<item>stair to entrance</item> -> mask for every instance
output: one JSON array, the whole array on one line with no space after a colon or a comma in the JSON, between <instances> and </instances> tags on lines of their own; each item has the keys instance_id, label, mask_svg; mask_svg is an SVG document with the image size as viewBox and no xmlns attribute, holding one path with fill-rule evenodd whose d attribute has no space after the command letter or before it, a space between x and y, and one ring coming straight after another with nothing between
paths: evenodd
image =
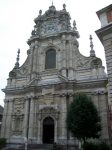
<instances>
[{"instance_id":1,"label":"stair to entrance","mask_svg":"<svg viewBox=\"0 0 112 150\"><path fill-rule=\"evenodd\" d=\"M53 150L53 144L28 144L27 149L28 150ZM7 148L4 150L25 150L25 146L23 145L19 146L21 147L15 148L10 147L12 148Z\"/></svg>"},{"instance_id":2,"label":"stair to entrance","mask_svg":"<svg viewBox=\"0 0 112 150\"><path fill-rule=\"evenodd\" d=\"M72 146L68 145L70 146L64 145L56 145L56 148L54 144L54 147L53 144L28 144L27 149L28 150L79 150L77 145L70 145ZM8 147L3 150L25 150L25 145L17 146L15 144L15 147Z\"/></svg>"},{"instance_id":3,"label":"stair to entrance","mask_svg":"<svg viewBox=\"0 0 112 150\"><path fill-rule=\"evenodd\" d=\"M37 150L35 149L40 150L53 150L53 145L51 144L29 144L28 146L28 150Z\"/></svg>"}]
</instances>

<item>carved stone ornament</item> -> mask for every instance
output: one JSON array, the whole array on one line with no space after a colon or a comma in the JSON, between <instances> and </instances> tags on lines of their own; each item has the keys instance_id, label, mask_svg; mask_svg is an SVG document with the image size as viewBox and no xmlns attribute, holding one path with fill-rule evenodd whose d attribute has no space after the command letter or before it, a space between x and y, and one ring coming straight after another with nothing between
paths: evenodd
<instances>
[{"instance_id":1,"label":"carved stone ornament","mask_svg":"<svg viewBox=\"0 0 112 150\"><path fill-rule=\"evenodd\" d=\"M34 30L32 32L33 37L34 35L37 36L45 36L51 34L57 33L59 32L66 31L66 32L70 31L70 32L74 30L74 28L73 30L70 23L70 19L71 19L69 14L66 10L66 6L64 3L63 8L63 10L57 11L55 7L54 5L53 7L53 5L49 7L49 9L45 12L46 13L42 15L42 12L39 12L39 16L34 20L36 24L34 27Z\"/></svg>"},{"instance_id":2,"label":"carved stone ornament","mask_svg":"<svg viewBox=\"0 0 112 150\"><path fill-rule=\"evenodd\" d=\"M77 69L86 68L90 68L90 59L85 58L87 57L82 57L81 55L77 55L76 61L77 59L76 63L76 67Z\"/></svg>"},{"instance_id":3,"label":"carved stone ornament","mask_svg":"<svg viewBox=\"0 0 112 150\"><path fill-rule=\"evenodd\" d=\"M23 114L24 106L24 101L20 99L15 99L14 104L14 112L13 113L17 115L19 115Z\"/></svg>"},{"instance_id":4,"label":"carved stone ornament","mask_svg":"<svg viewBox=\"0 0 112 150\"><path fill-rule=\"evenodd\" d=\"M60 118L59 117L59 111L55 109L54 108L49 106L50 107L46 107L40 110L38 116L39 120L44 119L46 117L50 116L56 119Z\"/></svg>"},{"instance_id":5,"label":"carved stone ornament","mask_svg":"<svg viewBox=\"0 0 112 150\"><path fill-rule=\"evenodd\" d=\"M100 68L102 66L102 62L100 58L96 58L92 60L91 63L91 67L94 68Z\"/></svg>"},{"instance_id":6,"label":"carved stone ornament","mask_svg":"<svg viewBox=\"0 0 112 150\"><path fill-rule=\"evenodd\" d=\"M14 68L13 70L9 72L9 77L11 78L15 78L16 76L16 72Z\"/></svg>"}]
</instances>

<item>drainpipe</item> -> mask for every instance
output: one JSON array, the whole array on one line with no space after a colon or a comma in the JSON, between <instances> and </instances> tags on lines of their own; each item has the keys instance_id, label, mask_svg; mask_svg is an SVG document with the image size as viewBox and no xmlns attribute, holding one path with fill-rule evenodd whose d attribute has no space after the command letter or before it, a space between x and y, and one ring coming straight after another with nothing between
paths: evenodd
<instances>
[{"instance_id":1,"label":"drainpipe","mask_svg":"<svg viewBox=\"0 0 112 150\"><path fill-rule=\"evenodd\" d=\"M69 107L69 99L68 86L68 81L66 85L67 85L67 87L66 100L66 104L67 112L66 116L67 116ZM68 144L69 136L69 132L67 128L67 150L68 150Z\"/></svg>"}]
</instances>

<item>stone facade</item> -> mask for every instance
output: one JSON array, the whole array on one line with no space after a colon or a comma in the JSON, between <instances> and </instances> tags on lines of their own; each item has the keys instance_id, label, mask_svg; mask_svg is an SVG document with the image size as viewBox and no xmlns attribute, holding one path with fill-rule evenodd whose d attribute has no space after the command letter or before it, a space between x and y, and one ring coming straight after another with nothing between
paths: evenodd
<instances>
[{"instance_id":1,"label":"stone facade","mask_svg":"<svg viewBox=\"0 0 112 150\"><path fill-rule=\"evenodd\" d=\"M63 10L57 11L54 5L50 6L48 10L43 14L40 9L39 14L35 21L35 25L30 38L28 41L29 48L27 51L27 58L24 64L19 67L19 56L20 50L18 50L17 62L16 62L15 66L9 74L9 76L6 88L3 90L5 94L5 103L3 121L2 132L1 136L6 138L10 142L23 142L23 138L25 137L36 143L47 143L56 142L64 144L68 142L71 143L74 141L72 136L68 132L66 128L66 115L69 105L73 99L73 95L78 92L83 92L87 94L91 97L97 108L101 117L102 127L102 134L101 139L107 140L109 139L108 128L108 96L107 85L108 81L107 76L102 65L101 59L95 56L95 52L93 48L92 38L90 35L90 45L91 47L90 52L90 56L86 57L81 54L78 49L79 45L77 38L79 38L79 34L76 27L76 22L74 21L71 27L70 20L70 14L66 10L66 6L64 3ZM45 134L49 134L47 132L48 127L51 127L53 132L52 137L48 135L48 139L46 139ZM52 64L49 63L49 60L53 60L51 62Z\"/></svg>"}]
</instances>

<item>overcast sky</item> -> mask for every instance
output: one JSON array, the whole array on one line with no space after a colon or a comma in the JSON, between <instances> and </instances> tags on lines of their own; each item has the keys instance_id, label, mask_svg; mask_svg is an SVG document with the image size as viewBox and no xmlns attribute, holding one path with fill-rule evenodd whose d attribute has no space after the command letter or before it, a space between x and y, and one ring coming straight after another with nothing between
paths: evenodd
<instances>
[{"instance_id":1,"label":"overcast sky","mask_svg":"<svg viewBox=\"0 0 112 150\"><path fill-rule=\"evenodd\" d=\"M19 47L21 51L20 56L20 65L22 65L25 60L27 55L26 54L28 48L29 48L26 42L29 38L34 25L34 21L33 21L38 15L39 10L42 9L42 13L44 13L49 7L52 3L52 0L0 0L0 89L6 88L5 87L6 85L9 72L12 70L16 61L17 51ZM89 35L92 34L93 38L94 46L94 48L96 52L96 56L101 58L103 60L103 64L105 67L105 58L103 46L97 37L94 31L95 31L101 27L100 22L95 12L111 4L112 0L53 0L53 2L57 10L61 10L63 7L63 2L64 4L65 2L67 11L70 13L71 17L71 25L74 19L75 20L76 20L78 30L80 35L79 42L79 49L82 54L89 57L90 47ZM5 97L3 92L0 90L0 103L2 106L4 105L3 101Z\"/></svg>"}]
</instances>

